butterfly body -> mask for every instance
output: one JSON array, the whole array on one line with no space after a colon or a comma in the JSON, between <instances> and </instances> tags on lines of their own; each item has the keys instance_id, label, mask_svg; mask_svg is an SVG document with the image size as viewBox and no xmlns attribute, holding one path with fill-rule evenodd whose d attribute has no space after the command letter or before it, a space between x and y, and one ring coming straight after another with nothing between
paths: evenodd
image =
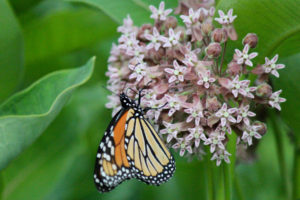
<instances>
[{"instance_id":1,"label":"butterfly body","mask_svg":"<svg viewBox=\"0 0 300 200\"><path fill-rule=\"evenodd\" d=\"M123 93L119 95L122 108L114 117L111 121L99 145L95 164L94 179L97 189L101 192L108 192L124 181L132 178L136 178L148 184L157 185L167 181L173 174L175 170L175 163L173 157L163 143L154 129L144 116L144 110L140 106L141 94L137 103L126 95Z\"/></svg>"}]
</instances>

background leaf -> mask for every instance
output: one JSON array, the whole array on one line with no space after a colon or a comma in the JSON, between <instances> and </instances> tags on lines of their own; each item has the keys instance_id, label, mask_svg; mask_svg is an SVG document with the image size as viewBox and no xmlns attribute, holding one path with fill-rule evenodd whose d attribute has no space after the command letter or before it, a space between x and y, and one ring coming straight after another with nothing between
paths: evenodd
<instances>
[{"instance_id":1,"label":"background leaf","mask_svg":"<svg viewBox=\"0 0 300 200\"><path fill-rule=\"evenodd\" d=\"M59 112L72 93L73 89L81 85L88 80L92 73L94 61L92 58L86 65L78 69L68 70L53 73L41 79L25 90L15 95L5 102L0 108L0 149L1 153L0 162L0 169L4 168L5 166L25 148L33 142L46 128Z\"/></svg>"},{"instance_id":2,"label":"background leaf","mask_svg":"<svg viewBox=\"0 0 300 200\"><path fill-rule=\"evenodd\" d=\"M24 54L22 33L17 20L14 15L13 11L10 7L9 3L5 0L0 0L0 23L1 25L0 36L0 92L1 90L0 97L0 103L13 92L19 84L22 77L23 69L23 54Z\"/></svg>"}]
</instances>

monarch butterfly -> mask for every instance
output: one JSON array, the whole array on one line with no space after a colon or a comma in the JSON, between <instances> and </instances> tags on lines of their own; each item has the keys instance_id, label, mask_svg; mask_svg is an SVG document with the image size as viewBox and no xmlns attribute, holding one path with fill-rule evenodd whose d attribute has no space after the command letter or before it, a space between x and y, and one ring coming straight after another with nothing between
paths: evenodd
<instances>
[{"instance_id":1,"label":"monarch butterfly","mask_svg":"<svg viewBox=\"0 0 300 200\"><path fill-rule=\"evenodd\" d=\"M113 118L107 128L98 148L96 159L94 174L94 181L97 188L100 192L107 192L113 189L124 181L132 178L136 178L148 184L157 185L157 186L171 178L175 170L175 162L173 157L159 137L157 133L144 116L144 113L151 108L146 108L142 109L140 106L142 95L141 95L143 88L138 93L138 101L129 98L124 92L119 95L122 108Z\"/></svg>"}]
</instances>

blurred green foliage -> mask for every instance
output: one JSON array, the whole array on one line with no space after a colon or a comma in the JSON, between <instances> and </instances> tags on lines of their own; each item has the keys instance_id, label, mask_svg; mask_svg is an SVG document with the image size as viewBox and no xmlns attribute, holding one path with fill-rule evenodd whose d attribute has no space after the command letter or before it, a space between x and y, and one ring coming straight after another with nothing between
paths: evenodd
<instances>
[{"instance_id":1,"label":"blurred green foliage","mask_svg":"<svg viewBox=\"0 0 300 200\"><path fill-rule=\"evenodd\" d=\"M0 167L4 167L11 159L20 154L1 171L0 176L1 197L8 200L29 199L168 199L211 199L209 189L218 190L223 185L222 167L217 168L214 163L208 160L187 162L185 158L175 156L177 168L173 179L159 187L149 186L135 180L124 183L108 194L99 194L94 186L92 176L97 146L111 117L110 110L105 108L108 92L104 89L106 78L104 74L107 68L107 60L112 42L116 42L118 37L116 29L129 12L137 25L151 22L148 9L149 4L159 5L159 0L134 0L118 1L96 0L0 0L0 102L4 102L7 97L33 84L40 85L42 81L36 81L50 72L86 65L90 70L91 64L84 65L90 57L96 56L95 70L90 80L78 89L65 92L57 87L63 85L67 88L83 83L90 75L81 73L72 83L72 77L69 73L76 72L81 69L53 73L52 76L63 75L71 78L51 81L54 84L45 85L45 101L22 101L22 94L30 95L30 88L6 101L0 108ZM294 197L300 197L298 186L300 181L298 169L293 169L293 160L299 157L292 152L300 146L299 108L300 88L299 81L300 29L300 0L278 0L274 1L262 0L218 0L217 9L227 10L231 7L238 16L235 24L239 37L239 42L230 44L231 50L242 47L240 40L248 32L256 32L260 39L258 49L261 60L266 56L271 57L278 52L283 63L287 66L281 73L280 79L275 81L273 86L283 89L283 94L288 100L282 107L282 116L284 121L278 120L280 130L272 128L272 123L268 122L269 131L259 143L257 149L257 160L246 163L238 161L232 181L233 189L233 199L259 200L272 199L285 200L289 195L291 188L286 188L285 175L289 186L294 178ZM7 118L7 114L17 116L19 109L10 110L18 105L27 113L47 113L55 98L58 105L54 115L33 125L27 122L35 134L28 134L29 129L16 130L14 135L8 135L1 122ZM167 7L176 7L178 1L166 0ZM224 197L217 193L216 200ZM10 145L9 149L1 144ZM41 91L32 95L40 95ZM12 154L3 154L8 152L15 152ZM278 156L280 151L283 156ZM48 76L42 79L47 80Z\"/></svg>"}]
</instances>

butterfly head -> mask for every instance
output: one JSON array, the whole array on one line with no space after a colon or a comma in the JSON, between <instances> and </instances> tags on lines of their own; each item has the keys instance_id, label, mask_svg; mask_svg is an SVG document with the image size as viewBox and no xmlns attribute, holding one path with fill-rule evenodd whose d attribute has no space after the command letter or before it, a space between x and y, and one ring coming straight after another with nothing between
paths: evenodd
<instances>
[{"instance_id":1,"label":"butterfly head","mask_svg":"<svg viewBox=\"0 0 300 200\"><path fill-rule=\"evenodd\" d=\"M135 102L131 99L123 92L120 94L120 101L123 108L130 107L131 107L135 106Z\"/></svg>"}]
</instances>

